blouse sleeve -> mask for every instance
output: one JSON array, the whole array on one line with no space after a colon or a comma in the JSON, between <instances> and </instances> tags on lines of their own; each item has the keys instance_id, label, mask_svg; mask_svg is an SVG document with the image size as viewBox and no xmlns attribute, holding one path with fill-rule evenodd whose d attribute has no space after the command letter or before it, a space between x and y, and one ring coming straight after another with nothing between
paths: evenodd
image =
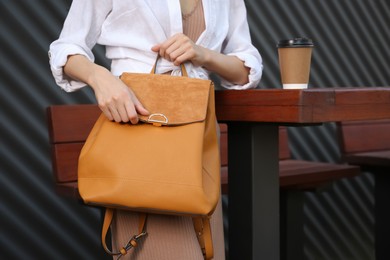
<instances>
[{"instance_id":1,"label":"blouse sleeve","mask_svg":"<svg viewBox=\"0 0 390 260\"><path fill-rule=\"evenodd\" d=\"M226 88L231 89L243 89L256 88L260 81L263 68L262 59L259 52L252 44L247 19L246 7L243 0L232 0L230 8L229 30L222 49L222 53L235 56L244 62L245 66L249 68L249 82L244 85L235 85L221 78L221 85Z\"/></svg>"},{"instance_id":2,"label":"blouse sleeve","mask_svg":"<svg viewBox=\"0 0 390 260\"><path fill-rule=\"evenodd\" d=\"M73 0L71 7L66 18L59 38L52 43L49 48L49 62L52 73L57 84L63 89L68 92L72 92L85 86L85 83L73 80L66 76L63 71L63 68L67 61L68 56L78 54L83 55L93 62L94 60L94 56L92 52L92 48L96 43L101 31L101 26L105 18L111 9L112 3L108 0Z\"/></svg>"}]
</instances>

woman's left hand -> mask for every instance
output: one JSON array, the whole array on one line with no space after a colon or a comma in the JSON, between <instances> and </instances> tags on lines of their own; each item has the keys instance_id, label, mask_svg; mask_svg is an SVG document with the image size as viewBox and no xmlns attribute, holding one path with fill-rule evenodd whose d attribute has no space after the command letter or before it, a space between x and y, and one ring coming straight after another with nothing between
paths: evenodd
<instances>
[{"instance_id":1,"label":"woman's left hand","mask_svg":"<svg viewBox=\"0 0 390 260\"><path fill-rule=\"evenodd\" d=\"M186 61L190 61L196 66L201 66L206 62L207 49L195 44L189 37L181 33L179 33L174 35L162 43L159 44L152 47L152 51L159 52L160 56L174 63L175 66L179 66L181 64Z\"/></svg>"}]
</instances>

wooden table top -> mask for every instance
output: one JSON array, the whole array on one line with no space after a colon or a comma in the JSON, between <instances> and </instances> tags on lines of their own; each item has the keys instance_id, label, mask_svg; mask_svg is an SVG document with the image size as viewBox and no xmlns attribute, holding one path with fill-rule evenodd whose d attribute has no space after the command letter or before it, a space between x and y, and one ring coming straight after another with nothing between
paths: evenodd
<instances>
[{"instance_id":1,"label":"wooden table top","mask_svg":"<svg viewBox=\"0 0 390 260\"><path fill-rule=\"evenodd\" d=\"M348 88L345 87L341 88L328 88L296 90L270 89L262 89L242 90L236 91L232 90L228 91L224 90L216 91L216 110L218 122L229 122L233 121L242 122L263 122L308 124L317 123L341 121L362 120L390 118L390 87L360 87Z\"/></svg>"}]
</instances>

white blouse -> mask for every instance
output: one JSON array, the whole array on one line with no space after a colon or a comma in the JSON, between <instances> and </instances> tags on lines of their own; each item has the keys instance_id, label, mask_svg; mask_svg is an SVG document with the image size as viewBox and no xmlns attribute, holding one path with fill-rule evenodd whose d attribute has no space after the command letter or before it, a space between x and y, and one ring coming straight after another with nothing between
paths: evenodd
<instances>
[{"instance_id":1,"label":"white blouse","mask_svg":"<svg viewBox=\"0 0 390 260\"><path fill-rule=\"evenodd\" d=\"M93 62L95 57L91 51L95 44L100 44L106 46L106 57L112 61L111 70L114 75L119 76L125 71L146 73L150 72L156 58L156 53L151 51L151 47L164 41L171 36L177 33L182 33L182 18L179 0L73 0L73 1L59 38L50 45L49 53L51 70L58 85L66 91L71 92L85 86L85 83L72 80L63 73L63 68L69 55L79 54L84 55ZM262 59L257 49L252 45L246 15L244 0L202 0L203 4L206 28L197 40L196 44L227 55L234 55L244 62L246 67L250 67L249 83L242 85L236 85L221 79L221 86L230 89L242 89L255 88L261 79L262 71ZM180 75L180 69L167 60L161 59L158 64L157 74L172 71L172 75ZM196 67L187 62L186 68L190 77L208 78L209 72L201 67Z\"/></svg>"}]
</instances>

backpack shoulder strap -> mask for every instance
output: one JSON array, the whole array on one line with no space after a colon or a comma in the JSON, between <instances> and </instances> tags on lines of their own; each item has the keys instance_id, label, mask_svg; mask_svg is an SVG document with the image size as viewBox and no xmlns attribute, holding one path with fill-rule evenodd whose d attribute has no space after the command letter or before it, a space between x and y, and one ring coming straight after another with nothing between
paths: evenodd
<instances>
[{"instance_id":1,"label":"backpack shoulder strap","mask_svg":"<svg viewBox=\"0 0 390 260\"><path fill-rule=\"evenodd\" d=\"M132 237L125 246L121 248L118 252L114 252L109 249L106 242L106 237L112 221L114 214L114 209L108 208L106 208L103 224L101 238L103 247L105 251L109 254L113 256L122 256L126 254L130 249L135 247L138 246L138 240L144 236L147 235L146 230L146 228L147 214L143 213L139 213L139 234Z\"/></svg>"},{"instance_id":2,"label":"backpack shoulder strap","mask_svg":"<svg viewBox=\"0 0 390 260\"><path fill-rule=\"evenodd\" d=\"M199 243L203 253L204 257L205 260L209 260L213 258L214 254L213 249L213 245L211 231L210 218L211 217L208 216L204 217L193 217L193 221L194 227L198 240Z\"/></svg>"}]
</instances>

